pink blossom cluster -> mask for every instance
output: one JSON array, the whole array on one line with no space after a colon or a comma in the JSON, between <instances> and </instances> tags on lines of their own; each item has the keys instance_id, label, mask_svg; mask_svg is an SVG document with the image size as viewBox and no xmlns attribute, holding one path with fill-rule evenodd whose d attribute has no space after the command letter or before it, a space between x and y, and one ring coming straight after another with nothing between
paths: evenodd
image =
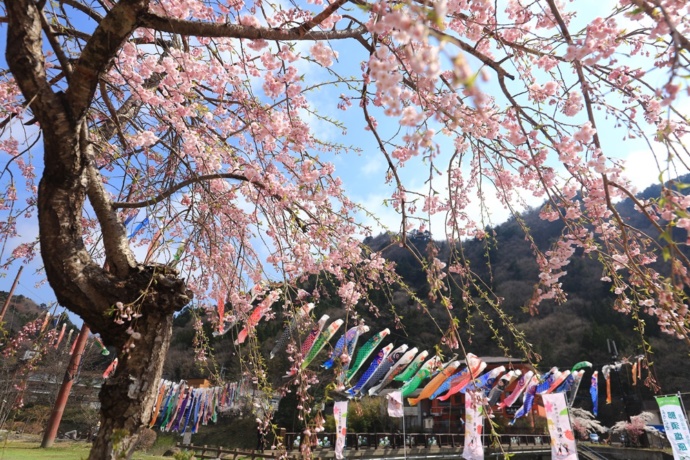
<instances>
[{"instance_id":1,"label":"pink blossom cluster","mask_svg":"<svg viewBox=\"0 0 690 460\"><path fill-rule=\"evenodd\" d=\"M587 26L585 38L569 46L564 58L568 60L578 60L587 65L591 65L602 59L610 58L616 51L621 41L619 38L621 31L617 26L615 19L611 18L606 19L601 17L595 19Z\"/></svg>"},{"instance_id":2,"label":"pink blossom cluster","mask_svg":"<svg viewBox=\"0 0 690 460\"><path fill-rule=\"evenodd\" d=\"M325 67L329 67L333 65L333 60L338 58L338 52L334 50L326 44L322 42L318 42L310 48L311 56L320 64Z\"/></svg>"}]
</instances>

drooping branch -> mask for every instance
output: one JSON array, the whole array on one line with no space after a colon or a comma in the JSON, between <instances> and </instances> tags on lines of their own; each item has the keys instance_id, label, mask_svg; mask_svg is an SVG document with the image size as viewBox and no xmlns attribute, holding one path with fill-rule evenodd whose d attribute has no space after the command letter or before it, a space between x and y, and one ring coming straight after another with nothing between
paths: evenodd
<instances>
[{"instance_id":1,"label":"drooping branch","mask_svg":"<svg viewBox=\"0 0 690 460\"><path fill-rule=\"evenodd\" d=\"M163 32L174 33L187 36L202 36L216 39L221 37L260 40L258 39L285 41L316 40L335 40L351 38L356 38L366 33L366 27L360 27L353 29L347 29L327 31L311 31L312 26L301 25L290 29L254 27L227 23L214 23L199 21L193 21L162 17L152 13L144 13L139 20L140 26L157 30Z\"/></svg>"},{"instance_id":2,"label":"drooping branch","mask_svg":"<svg viewBox=\"0 0 690 460\"><path fill-rule=\"evenodd\" d=\"M261 189L264 189L263 185L255 181L249 179L243 175L232 173L219 173L200 176L185 180L173 186L159 194L147 200L138 202L116 202L111 205L115 209L134 209L152 206L168 198L180 190L192 184L217 179L231 179L249 182Z\"/></svg>"}]
</instances>

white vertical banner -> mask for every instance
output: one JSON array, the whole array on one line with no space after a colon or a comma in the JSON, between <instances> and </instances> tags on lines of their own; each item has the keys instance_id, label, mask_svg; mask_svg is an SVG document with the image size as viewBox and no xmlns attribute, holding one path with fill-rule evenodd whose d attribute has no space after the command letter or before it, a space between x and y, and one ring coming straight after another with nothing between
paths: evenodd
<instances>
[{"instance_id":1,"label":"white vertical banner","mask_svg":"<svg viewBox=\"0 0 690 460\"><path fill-rule=\"evenodd\" d=\"M570 422L567 404L564 393L553 393L551 394L542 394L546 415L547 422L551 439L552 459L561 460L577 460L578 458L574 434Z\"/></svg>"},{"instance_id":2,"label":"white vertical banner","mask_svg":"<svg viewBox=\"0 0 690 460\"><path fill-rule=\"evenodd\" d=\"M655 397L659 406L662 420L665 430L667 438L672 448L674 460L690 460L690 431L688 427L688 422L686 417L679 397L674 395Z\"/></svg>"},{"instance_id":3,"label":"white vertical banner","mask_svg":"<svg viewBox=\"0 0 690 460\"><path fill-rule=\"evenodd\" d=\"M341 460L345 457L343 455L343 450L345 446L346 434L347 411L348 405L348 401L337 401L334 405L334 417L336 425L336 434L335 455L336 459Z\"/></svg>"},{"instance_id":4,"label":"white vertical banner","mask_svg":"<svg viewBox=\"0 0 690 460\"><path fill-rule=\"evenodd\" d=\"M467 391L465 395L465 437L462 458L469 460L480 460L484 459L484 450L482 442L482 435L484 418L483 395L481 392Z\"/></svg>"},{"instance_id":5,"label":"white vertical banner","mask_svg":"<svg viewBox=\"0 0 690 460\"><path fill-rule=\"evenodd\" d=\"M387 394L388 404L388 414L390 417L399 418L404 416L404 412L402 396L402 391L395 391Z\"/></svg>"}]
</instances>

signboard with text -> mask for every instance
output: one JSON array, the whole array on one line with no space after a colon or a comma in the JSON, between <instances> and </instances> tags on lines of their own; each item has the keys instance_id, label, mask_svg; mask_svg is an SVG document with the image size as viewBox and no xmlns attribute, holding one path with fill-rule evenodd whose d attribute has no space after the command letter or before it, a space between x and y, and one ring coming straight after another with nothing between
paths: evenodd
<instances>
[{"instance_id":1,"label":"signboard with text","mask_svg":"<svg viewBox=\"0 0 690 460\"><path fill-rule=\"evenodd\" d=\"M655 397L660 408L661 416L667 438L672 447L674 460L690 460L690 433L686 416L683 410L679 396L674 395L666 396Z\"/></svg>"}]
</instances>

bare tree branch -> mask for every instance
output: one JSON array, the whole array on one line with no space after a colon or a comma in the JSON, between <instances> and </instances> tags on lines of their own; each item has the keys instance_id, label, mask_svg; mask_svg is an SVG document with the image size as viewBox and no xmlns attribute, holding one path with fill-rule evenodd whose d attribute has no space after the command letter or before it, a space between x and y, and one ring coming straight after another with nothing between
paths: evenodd
<instances>
[{"instance_id":1,"label":"bare tree branch","mask_svg":"<svg viewBox=\"0 0 690 460\"><path fill-rule=\"evenodd\" d=\"M309 31L315 25L310 21L300 26L288 29L270 28L260 28L235 24L223 24L198 21L193 21L162 17L152 13L147 13L142 15L139 21L139 25L160 31L189 36L202 36L214 38L221 37L234 38L276 40L289 40L293 41L306 40L332 40L352 38L356 38L366 33L366 27L359 27L355 29L350 29L327 31Z\"/></svg>"},{"instance_id":2,"label":"bare tree branch","mask_svg":"<svg viewBox=\"0 0 690 460\"><path fill-rule=\"evenodd\" d=\"M249 182L261 189L265 187L260 183L251 180L243 175L232 173L219 173L200 176L188 179L177 184L158 195L145 201L135 202L116 202L111 205L115 209L130 209L148 207L156 204L171 196L178 191L192 184L215 179L232 179Z\"/></svg>"},{"instance_id":3,"label":"bare tree branch","mask_svg":"<svg viewBox=\"0 0 690 460\"><path fill-rule=\"evenodd\" d=\"M100 23L87 43L74 68L73 79L67 92L67 96L72 110L72 115L76 118L83 116L86 110L91 103L97 86L100 75L106 71L112 59L119 50L124 42L138 26L138 18L147 11L149 2L145 0L122 0L115 5Z\"/></svg>"}]
</instances>

